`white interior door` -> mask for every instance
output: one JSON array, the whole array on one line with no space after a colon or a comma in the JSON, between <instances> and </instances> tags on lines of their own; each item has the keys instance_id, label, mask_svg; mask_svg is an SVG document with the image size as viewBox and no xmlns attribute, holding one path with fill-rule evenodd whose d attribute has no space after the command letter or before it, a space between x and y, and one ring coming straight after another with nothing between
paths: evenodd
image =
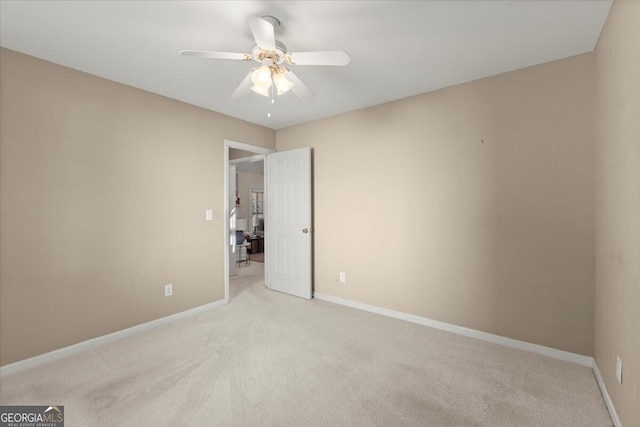
<instances>
[{"instance_id":1,"label":"white interior door","mask_svg":"<svg viewBox=\"0 0 640 427\"><path fill-rule=\"evenodd\" d=\"M311 180L311 151L309 147L295 150L267 154L267 186L265 242L267 246L267 282L270 289L309 299L312 297L312 277Z\"/></svg>"}]
</instances>

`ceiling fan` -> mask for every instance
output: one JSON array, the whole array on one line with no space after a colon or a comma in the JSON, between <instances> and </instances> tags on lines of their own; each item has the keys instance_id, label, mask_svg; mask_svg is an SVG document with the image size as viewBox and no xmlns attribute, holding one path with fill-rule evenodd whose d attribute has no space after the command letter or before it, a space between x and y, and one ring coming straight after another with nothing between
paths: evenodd
<instances>
[{"instance_id":1,"label":"ceiling fan","mask_svg":"<svg viewBox=\"0 0 640 427\"><path fill-rule=\"evenodd\" d=\"M276 94L281 96L290 90L303 100L309 100L315 95L287 66L300 65L344 66L350 62L350 57L345 51L288 52L283 43L275 38L275 29L280 26L280 22L277 18L268 15L260 17L250 17L248 22L256 43L249 53L238 53L197 50L181 50L180 55L210 59L220 59L249 61L253 60L262 65L253 68L232 94L232 98L236 98L246 95L251 90L265 97L271 97L272 102Z\"/></svg>"}]
</instances>

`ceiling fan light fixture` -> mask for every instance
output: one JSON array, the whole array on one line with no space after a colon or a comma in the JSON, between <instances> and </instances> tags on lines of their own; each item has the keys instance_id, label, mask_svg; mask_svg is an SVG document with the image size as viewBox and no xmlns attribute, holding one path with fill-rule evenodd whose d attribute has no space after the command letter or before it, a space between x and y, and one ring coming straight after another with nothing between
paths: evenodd
<instances>
[{"instance_id":1,"label":"ceiling fan light fixture","mask_svg":"<svg viewBox=\"0 0 640 427\"><path fill-rule=\"evenodd\" d=\"M257 68L252 71L251 78L255 86L262 87L267 89L272 85L271 78L271 70L268 66L264 65Z\"/></svg>"},{"instance_id":2,"label":"ceiling fan light fixture","mask_svg":"<svg viewBox=\"0 0 640 427\"><path fill-rule=\"evenodd\" d=\"M265 15L261 17L250 16L248 20L249 25L255 44L249 53L238 53L218 51L192 50L181 50L180 54L186 56L213 59L255 61L259 64L248 73L230 97L235 99L252 91L270 99L271 103L275 102L275 96L284 94L291 90L296 96L304 101L312 99L314 94L291 70L284 68L283 64L294 65L315 65L344 66L350 62L350 56L344 51L289 52L285 44L276 39L276 30L280 25L280 20L270 15Z\"/></svg>"},{"instance_id":3,"label":"ceiling fan light fixture","mask_svg":"<svg viewBox=\"0 0 640 427\"><path fill-rule=\"evenodd\" d=\"M253 85L251 88L253 91L263 96L268 97L269 95L269 87L270 85L265 87L256 85Z\"/></svg>"},{"instance_id":4,"label":"ceiling fan light fixture","mask_svg":"<svg viewBox=\"0 0 640 427\"><path fill-rule=\"evenodd\" d=\"M279 73L274 73L273 78L274 82L276 86L278 95L282 95L289 91L293 87L293 83L289 81L286 77L283 72L277 72Z\"/></svg>"}]
</instances>

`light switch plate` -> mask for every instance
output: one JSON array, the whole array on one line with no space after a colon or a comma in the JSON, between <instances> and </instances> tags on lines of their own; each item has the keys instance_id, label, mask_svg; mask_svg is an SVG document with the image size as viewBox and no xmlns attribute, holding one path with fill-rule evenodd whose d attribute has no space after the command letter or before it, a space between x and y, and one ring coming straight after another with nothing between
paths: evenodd
<instances>
[{"instance_id":1,"label":"light switch plate","mask_svg":"<svg viewBox=\"0 0 640 427\"><path fill-rule=\"evenodd\" d=\"M616 377L619 383L622 383L622 362L620 358L621 357L617 357L616 370Z\"/></svg>"},{"instance_id":2,"label":"light switch plate","mask_svg":"<svg viewBox=\"0 0 640 427\"><path fill-rule=\"evenodd\" d=\"M205 215L206 222L207 221L212 221L213 219L213 210L206 210Z\"/></svg>"}]
</instances>

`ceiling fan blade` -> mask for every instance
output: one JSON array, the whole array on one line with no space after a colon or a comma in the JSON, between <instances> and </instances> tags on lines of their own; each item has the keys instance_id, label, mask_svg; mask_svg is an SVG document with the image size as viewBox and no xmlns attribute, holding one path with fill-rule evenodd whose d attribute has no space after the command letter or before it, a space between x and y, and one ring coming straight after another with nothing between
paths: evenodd
<instances>
[{"instance_id":1,"label":"ceiling fan blade","mask_svg":"<svg viewBox=\"0 0 640 427\"><path fill-rule=\"evenodd\" d=\"M252 85L251 77L251 73L250 71L247 75L232 94L232 99L235 99L243 97L249 94L251 90L251 83Z\"/></svg>"},{"instance_id":2,"label":"ceiling fan blade","mask_svg":"<svg viewBox=\"0 0 640 427\"><path fill-rule=\"evenodd\" d=\"M349 54L343 51L319 51L315 52L308 52L288 53L287 55L291 62L296 65L318 65L341 66L349 64L350 60Z\"/></svg>"},{"instance_id":3,"label":"ceiling fan blade","mask_svg":"<svg viewBox=\"0 0 640 427\"><path fill-rule=\"evenodd\" d=\"M252 59L252 55L240 53L220 52L201 50L183 50L179 53L184 56L196 57L200 58L213 59L241 60L245 60Z\"/></svg>"},{"instance_id":4,"label":"ceiling fan blade","mask_svg":"<svg viewBox=\"0 0 640 427\"><path fill-rule=\"evenodd\" d=\"M300 99L304 101L308 101L312 100L315 96L313 92L292 72L288 71L285 76L290 80L293 85L291 89Z\"/></svg>"},{"instance_id":5,"label":"ceiling fan blade","mask_svg":"<svg viewBox=\"0 0 640 427\"><path fill-rule=\"evenodd\" d=\"M265 50L276 51L275 40L275 31L273 25L269 22L261 18L255 17L249 17L249 25L255 40L258 47Z\"/></svg>"}]
</instances>

